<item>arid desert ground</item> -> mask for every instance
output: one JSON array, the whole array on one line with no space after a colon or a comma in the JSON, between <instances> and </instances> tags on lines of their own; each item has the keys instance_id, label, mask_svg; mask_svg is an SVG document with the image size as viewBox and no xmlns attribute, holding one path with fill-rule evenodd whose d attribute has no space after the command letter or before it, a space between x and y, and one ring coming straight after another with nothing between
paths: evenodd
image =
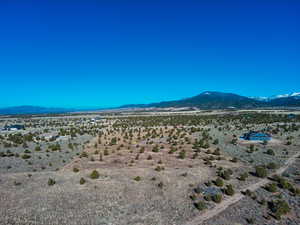
<instances>
[{"instance_id":1,"label":"arid desert ground","mask_svg":"<svg viewBox=\"0 0 300 225\"><path fill-rule=\"evenodd\" d=\"M7 225L182 225L284 224L295 225L300 224L300 117L299 112L279 111L245 111L234 111L161 113L123 113L84 114L41 117L0 117L0 128L14 124L23 124L25 129L14 131L0 130L0 224ZM271 134L271 141L248 141L240 138L245 132L256 131Z\"/></svg>"}]
</instances>

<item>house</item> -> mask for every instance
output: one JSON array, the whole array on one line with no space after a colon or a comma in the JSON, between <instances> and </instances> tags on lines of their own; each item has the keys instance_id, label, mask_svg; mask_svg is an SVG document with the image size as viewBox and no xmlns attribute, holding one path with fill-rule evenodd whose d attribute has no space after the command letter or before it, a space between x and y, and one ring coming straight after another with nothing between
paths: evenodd
<instances>
[{"instance_id":1,"label":"house","mask_svg":"<svg viewBox=\"0 0 300 225\"><path fill-rule=\"evenodd\" d=\"M258 141L267 141L271 140L271 136L270 134L257 131L251 131L247 133L246 133L242 136L240 137L245 140Z\"/></svg>"},{"instance_id":2,"label":"house","mask_svg":"<svg viewBox=\"0 0 300 225\"><path fill-rule=\"evenodd\" d=\"M101 121L103 119L100 117L95 117L95 119L94 117L95 121Z\"/></svg>"},{"instance_id":3,"label":"house","mask_svg":"<svg viewBox=\"0 0 300 225\"><path fill-rule=\"evenodd\" d=\"M14 131L21 130L25 130L25 126L23 125L16 124L14 125L5 125L3 129L5 131Z\"/></svg>"},{"instance_id":4,"label":"house","mask_svg":"<svg viewBox=\"0 0 300 225\"><path fill-rule=\"evenodd\" d=\"M102 118L100 117L96 117L89 120L92 122L97 122L102 120Z\"/></svg>"},{"instance_id":5,"label":"house","mask_svg":"<svg viewBox=\"0 0 300 225\"><path fill-rule=\"evenodd\" d=\"M296 117L296 115L294 114L289 114L288 117L288 119L295 119Z\"/></svg>"}]
</instances>

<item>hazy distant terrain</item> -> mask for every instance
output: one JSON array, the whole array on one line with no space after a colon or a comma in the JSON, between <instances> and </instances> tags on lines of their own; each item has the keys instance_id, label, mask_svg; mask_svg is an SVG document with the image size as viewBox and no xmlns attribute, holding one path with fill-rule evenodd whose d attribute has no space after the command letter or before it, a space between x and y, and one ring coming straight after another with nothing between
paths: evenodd
<instances>
[{"instance_id":1,"label":"hazy distant terrain","mask_svg":"<svg viewBox=\"0 0 300 225\"><path fill-rule=\"evenodd\" d=\"M180 100L172 101L167 101L158 103L144 104L132 104L120 106L121 107L111 108L110 110L118 111L126 108L134 109L160 108L158 109L167 108L194 108L207 110L216 109L246 109L269 108L300 107L300 94L296 93L288 95L281 95L270 98L251 98L229 93L215 92L211 92L207 91L193 97ZM34 106L16 106L18 107L0 108L0 115L32 114L51 114L56 113L56 114L76 112L99 111L108 109L83 109L51 108L42 107Z\"/></svg>"}]
</instances>

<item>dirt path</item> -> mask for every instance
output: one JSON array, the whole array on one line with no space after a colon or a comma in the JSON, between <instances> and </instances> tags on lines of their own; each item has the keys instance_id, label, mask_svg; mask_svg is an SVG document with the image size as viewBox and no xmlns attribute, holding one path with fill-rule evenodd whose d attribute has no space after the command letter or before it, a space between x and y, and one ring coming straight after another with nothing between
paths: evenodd
<instances>
[{"instance_id":1,"label":"dirt path","mask_svg":"<svg viewBox=\"0 0 300 225\"><path fill-rule=\"evenodd\" d=\"M219 204L216 205L213 209L205 211L204 214L202 214L198 216L192 220L186 223L185 225L200 225L205 221L217 215L226 209L233 204L237 202L242 199L245 196L239 192L240 193L236 193L233 197L229 197L224 200ZM271 176L276 174L279 175L283 173L290 165L296 161L296 159L300 154L300 152L299 152L287 160L284 165L271 175ZM245 191L248 189L252 191L254 191L270 182L271 181L268 178L262 179L256 183L255 183L244 189L240 191Z\"/></svg>"}]
</instances>

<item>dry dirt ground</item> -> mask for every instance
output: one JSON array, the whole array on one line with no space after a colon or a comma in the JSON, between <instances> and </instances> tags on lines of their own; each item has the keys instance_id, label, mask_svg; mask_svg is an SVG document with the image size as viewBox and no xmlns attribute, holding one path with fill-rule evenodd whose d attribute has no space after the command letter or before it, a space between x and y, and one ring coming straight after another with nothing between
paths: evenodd
<instances>
[{"instance_id":1,"label":"dry dirt ground","mask_svg":"<svg viewBox=\"0 0 300 225\"><path fill-rule=\"evenodd\" d=\"M0 174L0 225L160 225L182 225L189 221L194 225L217 225L230 224L234 221L245 224L244 217L249 209L255 216L253 208L257 210L257 205L245 198L240 198L238 191L252 184L256 190L258 177L251 176L243 184L236 178L240 173L253 171L253 166L273 162L282 166L287 159L299 151L300 131L275 136L276 142L272 142L265 146L260 143L255 143L256 151L248 153L250 143L231 144L232 137L239 137L244 130L235 128L228 130L224 127L221 131L211 126L210 137L210 147L201 150L196 158L192 160L194 152L192 145L186 142L179 144L185 138L179 138L178 143L186 152L185 160L178 157L181 148L175 153L169 154L171 144L166 144L166 130L162 139L159 134L150 140L154 143L145 143L145 137L138 143L135 131L132 143L127 140L122 139L115 145L108 144L113 137L121 138L120 131L111 131L101 136L101 145L96 137L85 150L87 157L76 158L58 171L49 171L45 170L33 172L32 170L15 171L11 170ZM199 212L189 198L199 184L216 179L216 171L219 166L232 169L234 174L229 182L233 184L237 194L231 198L227 196L221 205L214 205L215 209ZM220 160L212 159L212 166L205 165L204 158L216 156L212 153L218 146L221 150ZM97 179L90 179L90 173L96 169L101 176ZM294 135L293 145L286 146L287 135ZM215 211L206 220L196 220L203 212L208 215ZM292 203L294 213L299 205L299 198L295 198ZM153 147L157 144L164 147L157 152L153 152ZM268 148L272 148L276 155L269 155L265 153ZM52 186L47 185L50 177L57 183ZM201 133L192 133L189 137L199 137ZM159 172L154 169L158 166L166 168ZM5 157L4 161L10 164L12 159ZM232 157L238 157L238 162L232 163ZM85 178L86 183L80 184L80 178ZM219 139L219 144L212 144L214 139ZM140 153L141 146L145 146L145 152ZM104 156L105 149L109 150L109 154ZM100 154L103 154L103 161L100 161ZM264 127L265 125L256 126L252 125L256 128ZM78 168L79 172L74 172L73 168ZM122 143L124 147L117 149ZM237 219L242 215L244 219ZM288 148L288 153L283 149ZM204 124L201 128L207 128ZM153 130L159 130L155 126ZM134 179L140 176L140 180ZM300 168L298 164L296 170ZM152 159L147 158L151 155ZM98 146L94 147L97 142ZM144 136L146 132L140 136Z\"/></svg>"},{"instance_id":2,"label":"dry dirt ground","mask_svg":"<svg viewBox=\"0 0 300 225\"><path fill-rule=\"evenodd\" d=\"M28 173L8 174L0 174L0 200L1 204L0 211L0 225L29 225L33 224L38 225L64 225L79 224L90 225L126 224L136 225L149 224L156 225L181 224L189 218L195 216L196 212L188 197L189 185L208 179L211 174L210 170L203 168L189 168L185 170L167 169L162 173L155 172L151 169L135 168L131 169L103 169L99 170L100 178L95 181L87 177L91 171L87 170L76 173L69 171L35 173L32 177L28 177ZM56 180L55 186L48 186L47 182L50 177ZM87 181L84 185L79 185L79 179L84 176ZM137 176L141 176L141 181L135 181L133 178ZM182 177L183 172L186 172L188 176ZM160 182L164 183L162 187L157 186ZM14 182L20 182L20 185L14 185Z\"/></svg>"}]
</instances>

